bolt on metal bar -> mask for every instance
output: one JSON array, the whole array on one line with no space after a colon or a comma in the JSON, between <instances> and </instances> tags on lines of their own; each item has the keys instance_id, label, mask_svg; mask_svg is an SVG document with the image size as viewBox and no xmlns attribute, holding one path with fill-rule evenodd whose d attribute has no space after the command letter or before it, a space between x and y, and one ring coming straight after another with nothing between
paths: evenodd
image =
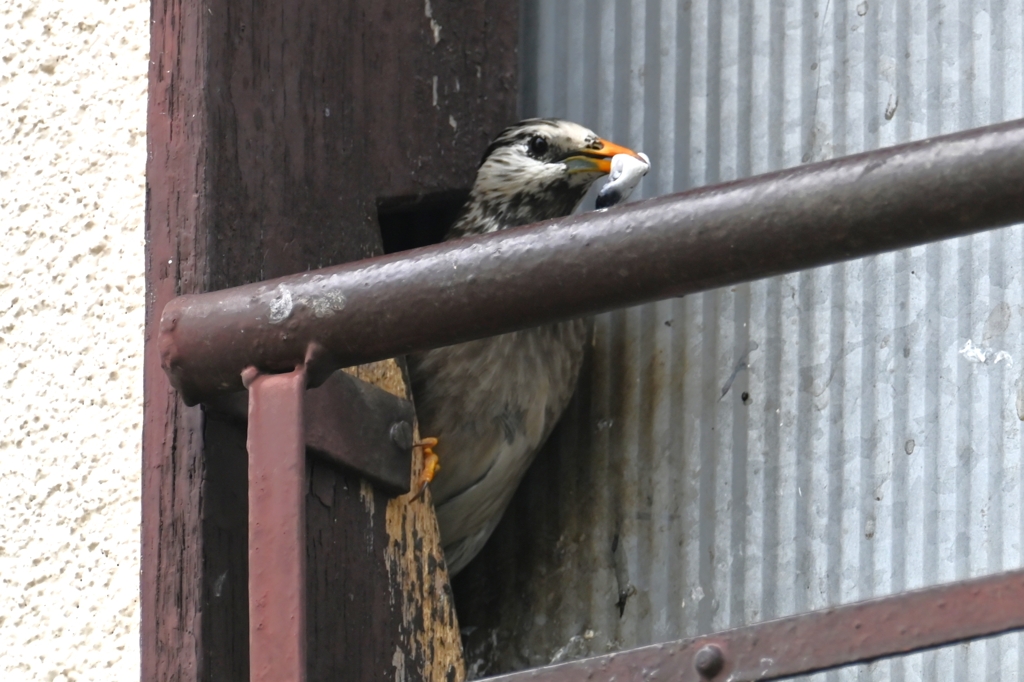
<instances>
[{"instance_id":1,"label":"bolt on metal bar","mask_svg":"<svg viewBox=\"0 0 1024 682\"><path fill-rule=\"evenodd\" d=\"M249 455L248 491L249 511L249 616L250 680L254 682L305 682L307 677L306 636L306 527L305 508L306 470L303 398L306 391L306 371L302 367L285 374L256 376L249 385L249 401L247 447Z\"/></svg>"},{"instance_id":2,"label":"bolt on metal bar","mask_svg":"<svg viewBox=\"0 0 1024 682\"><path fill-rule=\"evenodd\" d=\"M948 584L751 625L701 637L645 647L574 662L488 678L487 682L572 682L587 680L638 679L666 682L752 682L808 674L1024 629L1024 569L1011 572Z\"/></svg>"},{"instance_id":3,"label":"bolt on metal bar","mask_svg":"<svg viewBox=\"0 0 1024 682\"><path fill-rule=\"evenodd\" d=\"M645 302L865 256L1024 221L1024 121L1016 121L736 181L577 216L210 293L180 297L167 304L162 317L159 343L164 369L190 405L215 394L241 390L240 371L250 365L266 371L286 371L306 361L314 386L334 369Z\"/></svg>"}]
</instances>

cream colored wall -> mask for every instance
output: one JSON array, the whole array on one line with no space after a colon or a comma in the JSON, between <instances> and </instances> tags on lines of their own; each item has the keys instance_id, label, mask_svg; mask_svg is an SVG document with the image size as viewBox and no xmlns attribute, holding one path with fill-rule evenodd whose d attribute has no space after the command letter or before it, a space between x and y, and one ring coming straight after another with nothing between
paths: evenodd
<instances>
[{"instance_id":1,"label":"cream colored wall","mask_svg":"<svg viewBox=\"0 0 1024 682\"><path fill-rule=\"evenodd\" d=\"M144 264L143 249L146 79L147 68L149 3L90 0L5 0L0 6L0 386L0 680L9 681L132 680L139 676L139 614L138 597Z\"/></svg>"}]
</instances>

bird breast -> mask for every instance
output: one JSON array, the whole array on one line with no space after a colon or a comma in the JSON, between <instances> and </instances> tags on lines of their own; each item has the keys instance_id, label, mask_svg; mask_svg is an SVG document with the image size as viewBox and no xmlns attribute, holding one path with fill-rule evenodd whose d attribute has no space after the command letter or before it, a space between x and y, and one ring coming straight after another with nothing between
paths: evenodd
<instances>
[{"instance_id":1,"label":"bird breast","mask_svg":"<svg viewBox=\"0 0 1024 682\"><path fill-rule=\"evenodd\" d=\"M481 547L507 505L525 471L569 401L578 378L587 334L587 324L580 319L433 350L408 358L421 434L437 437L441 468L431 486L446 554L449 547L470 536L484 535L478 543Z\"/></svg>"}]
</instances>

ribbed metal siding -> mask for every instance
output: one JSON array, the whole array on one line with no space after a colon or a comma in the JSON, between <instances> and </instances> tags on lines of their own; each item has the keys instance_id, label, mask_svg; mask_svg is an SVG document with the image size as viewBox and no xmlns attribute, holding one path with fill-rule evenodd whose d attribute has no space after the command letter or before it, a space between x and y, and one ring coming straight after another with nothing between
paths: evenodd
<instances>
[{"instance_id":1,"label":"ribbed metal siding","mask_svg":"<svg viewBox=\"0 0 1024 682\"><path fill-rule=\"evenodd\" d=\"M1024 526L1021 420L1024 416L1024 230L1014 228L603 315L597 319L592 364L571 414L529 477L481 565L468 570L459 595L483 589L501 614L487 613L482 598L465 598L470 661L479 670L521 668L701 633L1020 566ZM570 118L651 156L653 169L640 187L646 197L1022 116L1024 8L1019 0L909 1L662 1L529 0L523 3L522 113ZM1024 680L1024 646L1015 635L815 677L832 680Z\"/></svg>"}]
</instances>

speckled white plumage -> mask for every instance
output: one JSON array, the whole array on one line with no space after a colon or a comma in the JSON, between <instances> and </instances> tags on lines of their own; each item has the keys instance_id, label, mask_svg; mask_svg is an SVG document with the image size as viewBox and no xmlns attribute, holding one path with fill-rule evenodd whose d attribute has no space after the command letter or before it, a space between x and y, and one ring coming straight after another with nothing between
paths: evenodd
<instances>
[{"instance_id":1,"label":"speckled white plumage","mask_svg":"<svg viewBox=\"0 0 1024 682\"><path fill-rule=\"evenodd\" d=\"M421 433L438 438L441 468L431 485L449 572L455 575L479 552L500 519L523 475L568 403L577 382L588 328L582 319L437 349L408 358ZM591 131L570 121L527 120L503 131L487 149L463 213L449 232L448 239L494 231L567 215L574 211L593 182L604 173L587 169L587 161L573 156L574 152L600 150L606 143Z\"/></svg>"}]
</instances>

